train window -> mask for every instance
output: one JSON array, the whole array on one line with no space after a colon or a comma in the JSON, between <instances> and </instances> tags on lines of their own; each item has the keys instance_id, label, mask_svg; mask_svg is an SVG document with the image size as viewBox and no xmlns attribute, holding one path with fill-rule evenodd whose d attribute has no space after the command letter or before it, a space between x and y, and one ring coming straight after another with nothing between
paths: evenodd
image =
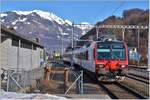
<instances>
[{"instance_id":1,"label":"train window","mask_svg":"<svg viewBox=\"0 0 150 100\"><path fill-rule=\"evenodd\" d=\"M82 56L83 58L81 59L85 60L86 58L85 52L81 53L84 55Z\"/></svg>"},{"instance_id":2,"label":"train window","mask_svg":"<svg viewBox=\"0 0 150 100\"><path fill-rule=\"evenodd\" d=\"M88 60L88 51L86 51L86 60Z\"/></svg>"},{"instance_id":3,"label":"train window","mask_svg":"<svg viewBox=\"0 0 150 100\"><path fill-rule=\"evenodd\" d=\"M97 52L110 52L110 49L97 49Z\"/></svg>"},{"instance_id":4,"label":"train window","mask_svg":"<svg viewBox=\"0 0 150 100\"><path fill-rule=\"evenodd\" d=\"M78 54L78 59L80 59L80 54Z\"/></svg>"},{"instance_id":5,"label":"train window","mask_svg":"<svg viewBox=\"0 0 150 100\"><path fill-rule=\"evenodd\" d=\"M95 61L95 57L96 49L93 49L93 57Z\"/></svg>"},{"instance_id":6,"label":"train window","mask_svg":"<svg viewBox=\"0 0 150 100\"><path fill-rule=\"evenodd\" d=\"M111 59L111 54L110 49L97 49L97 59L100 60L107 60Z\"/></svg>"},{"instance_id":7,"label":"train window","mask_svg":"<svg viewBox=\"0 0 150 100\"><path fill-rule=\"evenodd\" d=\"M124 48L124 45L122 44L114 44L113 43L112 48Z\"/></svg>"},{"instance_id":8,"label":"train window","mask_svg":"<svg viewBox=\"0 0 150 100\"><path fill-rule=\"evenodd\" d=\"M89 47L90 45L90 43L88 43L87 42L86 47Z\"/></svg>"},{"instance_id":9,"label":"train window","mask_svg":"<svg viewBox=\"0 0 150 100\"><path fill-rule=\"evenodd\" d=\"M124 60L125 58L125 49L112 49L112 59L119 59Z\"/></svg>"},{"instance_id":10,"label":"train window","mask_svg":"<svg viewBox=\"0 0 150 100\"><path fill-rule=\"evenodd\" d=\"M97 46L97 48L110 48L111 45L109 44L102 44L98 43Z\"/></svg>"}]
</instances>

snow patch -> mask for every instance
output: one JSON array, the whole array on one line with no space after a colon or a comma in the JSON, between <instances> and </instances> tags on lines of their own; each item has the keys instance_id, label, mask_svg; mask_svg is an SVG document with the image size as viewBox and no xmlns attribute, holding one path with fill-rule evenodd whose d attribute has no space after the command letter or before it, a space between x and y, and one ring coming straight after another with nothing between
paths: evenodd
<instances>
[{"instance_id":1,"label":"snow patch","mask_svg":"<svg viewBox=\"0 0 150 100\"><path fill-rule=\"evenodd\" d=\"M27 18L24 18L19 20L21 22L23 22L27 20Z\"/></svg>"},{"instance_id":2,"label":"snow patch","mask_svg":"<svg viewBox=\"0 0 150 100\"><path fill-rule=\"evenodd\" d=\"M65 20L66 23L70 25L72 25L72 22L68 20Z\"/></svg>"},{"instance_id":3,"label":"snow patch","mask_svg":"<svg viewBox=\"0 0 150 100\"><path fill-rule=\"evenodd\" d=\"M76 25L76 27L80 28L82 31L81 35L82 34L83 35L87 34L85 33L94 27L94 26L87 22L81 22L81 24L80 25Z\"/></svg>"},{"instance_id":4,"label":"snow patch","mask_svg":"<svg viewBox=\"0 0 150 100\"><path fill-rule=\"evenodd\" d=\"M0 99L7 99L5 100L10 99L15 99L13 100L20 99L42 99L57 100L67 100L67 98L54 95L48 94L37 94L33 93L29 94L23 93L9 92L2 92L4 91L0 92Z\"/></svg>"},{"instance_id":5,"label":"snow patch","mask_svg":"<svg viewBox=\"0 0 150 100\"><path fill-rule=\"evenodd\" d=\"M58 23L59 24L65 24L64 20L63 20L59 17L52 13L51 14L52 19Z\"/></svg>"},{"instance_id":6,"label":"snow patch","mask_svg":"<svg viewBox=\"0 0 150 100\"><path fill-rule=\"evenodd\" d=\"M67 28L67 30L72 30L68 28Z\"/></svg>"},{"instance_id":7,"label":"snow patch","mask_svg":"<svg viewBox=\"0 0 150 100\"><path fill-rule=\"evenodd\" d=\"M3 17L7 16L7 14L0 14L1 17Z\"/></svg>"},{"instance_id":8,"label":"snow patch","mask_svg":"<svg viewBox=\"0 0 150 100\"><path fill-rule=\"evenodd\" d=\"M69 35L69 33L60 33L63 35Z\"/></svg>"},{"instance_id":9,"label":"snow patch","mask_svg":"<svg viewBox=\"0 0 150 100\"><path fill-rule=\"evenodd\" d=\"M44 12L40 10L35 10L31 11L12 11L15 12L19 15L28 15L34 12L38 14L40 16L46 19L52 20L51 15L49 12Z\"/></svg>"},{"instance_id":10,"label":"snow patch","mask_svg":"<svg viewBox=\"0 0 150 100\"><path fill-rule=\"evenodd\" d=\"M53 21L56 21L57 23L63 25L61 24L65 24L65 21L63 20L59 17L54 14L55 13L46 12L39 10L35 10L31 11L12 11L15 12L19 15L28 15L34 12L36 13L43 18ZM68 24L72 24L68 21L67 22Z\"/></svg>"},{"instance_id":11,"label":"snow patch","mask_svg":"<svg viewBox=\"0 0 150 100\"><path fill-rule=\"evenodd\" d=\"M16 26L12 27L16 30L18 27Z\"/></svg>"},{"instance_id":12,"label":"snow patch","mask_svg":"<svg viewBox=\"0 0 150 100\"><path fill-rule=\"evenodd\" d=\"M60 36L58 34L57 38L60 39Z\"/></svg>"},{"instance_id":13,"label":"snow patch","mask_svg":"<svg viewBox=\"0 0 150 100\"><path fill-rule=\"evenodd\" d=\"M11 26L6 26L6 28L9 28Z\"/></svg>"},{"instance_id":14,"label":"snow patch","mask_svg":"<svg viewBox=\"0 0 150 100\"><path fill-rule=\"evenodd\" d=\"M12 25L15 25L18 21L19 20L14 20L16 21L12 22Z\"/></svg>"},{"instance_id":15,"label":"snow patch","mask_svg":"<svg viewBox=\"0 0 150 100\"><path fill-rule=\"evenodd\" d=\"M84 31L80 34L85 35L86 33L86 31Z\"/></svg>"},{"instance_id":16,"label":"snow patch","mask_svg":"<svg viewBox=\"0 0 150 100\"><path fill-rule=\"evenodd\" d=\"M32 20L34 23L41 24L41 23L35 20Z\"/></svg>"},{"instance_id":17,"label":"snow patch","mask_svg":"<svg viewBox=\"0 0 150 100\"><path fill-rule=\"evenodd\" d=\"M4 19L0 20L3 22L6 20Z\"/></svg>"},{"instance_id":18,"label":"snow patch","mask_svg":"<svg viewBox=\"0 0 150 100\"><path fill-rule=\"evenodd\" d=\"M27 33L30 34L32 34L32 32Z\"/></svg>"},{"instance_id":19,"label":"snow patch","mask_svg":"<svg viewBox=\"0 0 150 100\"><path fill-rule=\"evenodd\" d=\"M34 14L31 14L31 16L34 16Z\"/></svg>"},{"instance_id":20,"label":"snow patch","mask_svg":"<svg viewBox=\"0 0 150 100\"><path fill-rule=\"evenodd\" d=\"M30 23L31 22L27 22L28 26Z\"/></svg>"},{"instance_id":21,"label":"snow patch","mask_svg":"<svg viewBox=\"0 0 150 100\"><path fill-rule=\"evenodd\" d=\"M81 22L81 24L91 25L90 24L89 22Z\"/></svg>"},{"instance_id":22,"label":"snow patch","mask_svg":"<svg viewBox=\"0 0 150 100\"><path fill-rule=\"evenodd\" d=\"M13 10L15 11L11 11L17 13L19 15L27 15L33 12L34 11L17 11Z\"/></svg>"},{"instance_id":23,"label":"snow patch","mask_svg":"<svg viewBox=\"0 0 150 100\"><path fill-rule=\"evenodd\" d=\"M36 13L43 18L50 20L54 20L51 18L51 13L47 12L44 12L40 10L34 10L32 11Z\"/></svg>"}]
</instances>

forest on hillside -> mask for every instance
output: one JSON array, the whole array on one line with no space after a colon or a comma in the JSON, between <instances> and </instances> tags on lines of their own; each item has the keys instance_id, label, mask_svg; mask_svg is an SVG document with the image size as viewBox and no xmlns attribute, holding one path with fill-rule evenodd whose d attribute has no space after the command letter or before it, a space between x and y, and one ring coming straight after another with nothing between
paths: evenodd
<instances>
[{"instance_id":1,"label":"forest on hillside","mask_svg":"<svg viewBox=\"0 0 150 100\"><path fill-rule=\"evenodd\" d=\"M126 10L122 13L122 17L118 17L113 15L109 17L103 21L101 22L99 22L95 25L137 25L142 26L140 25L147 26L149 25L149 10L135 9L129 9L131 10ZM140 46L139 52L142 56L142 60L145 62L147 62L148 45L148 30L140 30L140 37L139 42L140 40L139 46L140 44L139 48ZM138 40L137 36L138 38L138 30L134 29L126 29L125 32L125 41L129 47L137 47ZM99 29L99 34L101 35L106 34L115 35L117 39L122 39L122 29ZM90 34L94 34L96 33L96 29L94 27L93 29L89 31L86 35Z\"/></svg>"}]
</instances>

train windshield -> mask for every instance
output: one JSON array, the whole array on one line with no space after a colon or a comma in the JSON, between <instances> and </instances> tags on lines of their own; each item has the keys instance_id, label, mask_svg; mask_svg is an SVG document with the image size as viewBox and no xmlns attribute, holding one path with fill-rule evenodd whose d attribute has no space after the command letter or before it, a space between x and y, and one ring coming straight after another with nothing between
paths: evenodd
<instances>
[{"instance_id":1,"label":"train windshield","mask_svg":"<svg viewBox=\"0 0 150 100\"><path fill-rule=\"evenodd\" d=\"M104 44L102 45L97 45L97 49L98 47L97 52L97 59L102 60L104 59L107 60L111 59L111 52L110 45L108 44Z\"/></svg>"},{"instance_id":2,"label":"train windshield","mask_svg":"<svg viewBox=\"0 0 150 100\"><path fill-rule=\"evenodd\" d=\"M112 59L117 59L124 60L125 58L125 50L123 49L112 49Z\"/></svg>"},{"instance_id":3,"label":"train windshield","mask_svg":"<svg viewBox=\"0 0 150 100\"><path fill-rule=\"evenodd\" d=\"M100 60L111 60L109 59L116 60L124 60L125 58L125 49L123 44L98 44L97 47L97 59Z\"/></svg>"}]
</instances>

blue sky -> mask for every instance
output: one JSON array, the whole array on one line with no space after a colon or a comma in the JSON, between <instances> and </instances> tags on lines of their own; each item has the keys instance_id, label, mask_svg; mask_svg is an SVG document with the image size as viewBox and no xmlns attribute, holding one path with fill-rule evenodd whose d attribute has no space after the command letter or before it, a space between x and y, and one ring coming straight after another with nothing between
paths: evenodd
<instances>
[{"instance_id":1,"label":"blue sky","mask_svg":"<svg viewBox=\"0 0 150 100\"><path fill-rule=\"evenodd\" d=\"M134 8L148 9L148 0L1 0L1 10L2 12L14 10L18 10L27 11L36 9L46 11L55 13L58 16L64 19L66 19L76 22L74 23L87 22L94 24L98 21L102 21L103 20L109 16L113 15L120 16L122 15L123 10L126 10Z\"/></svg>"}]
</instances>

